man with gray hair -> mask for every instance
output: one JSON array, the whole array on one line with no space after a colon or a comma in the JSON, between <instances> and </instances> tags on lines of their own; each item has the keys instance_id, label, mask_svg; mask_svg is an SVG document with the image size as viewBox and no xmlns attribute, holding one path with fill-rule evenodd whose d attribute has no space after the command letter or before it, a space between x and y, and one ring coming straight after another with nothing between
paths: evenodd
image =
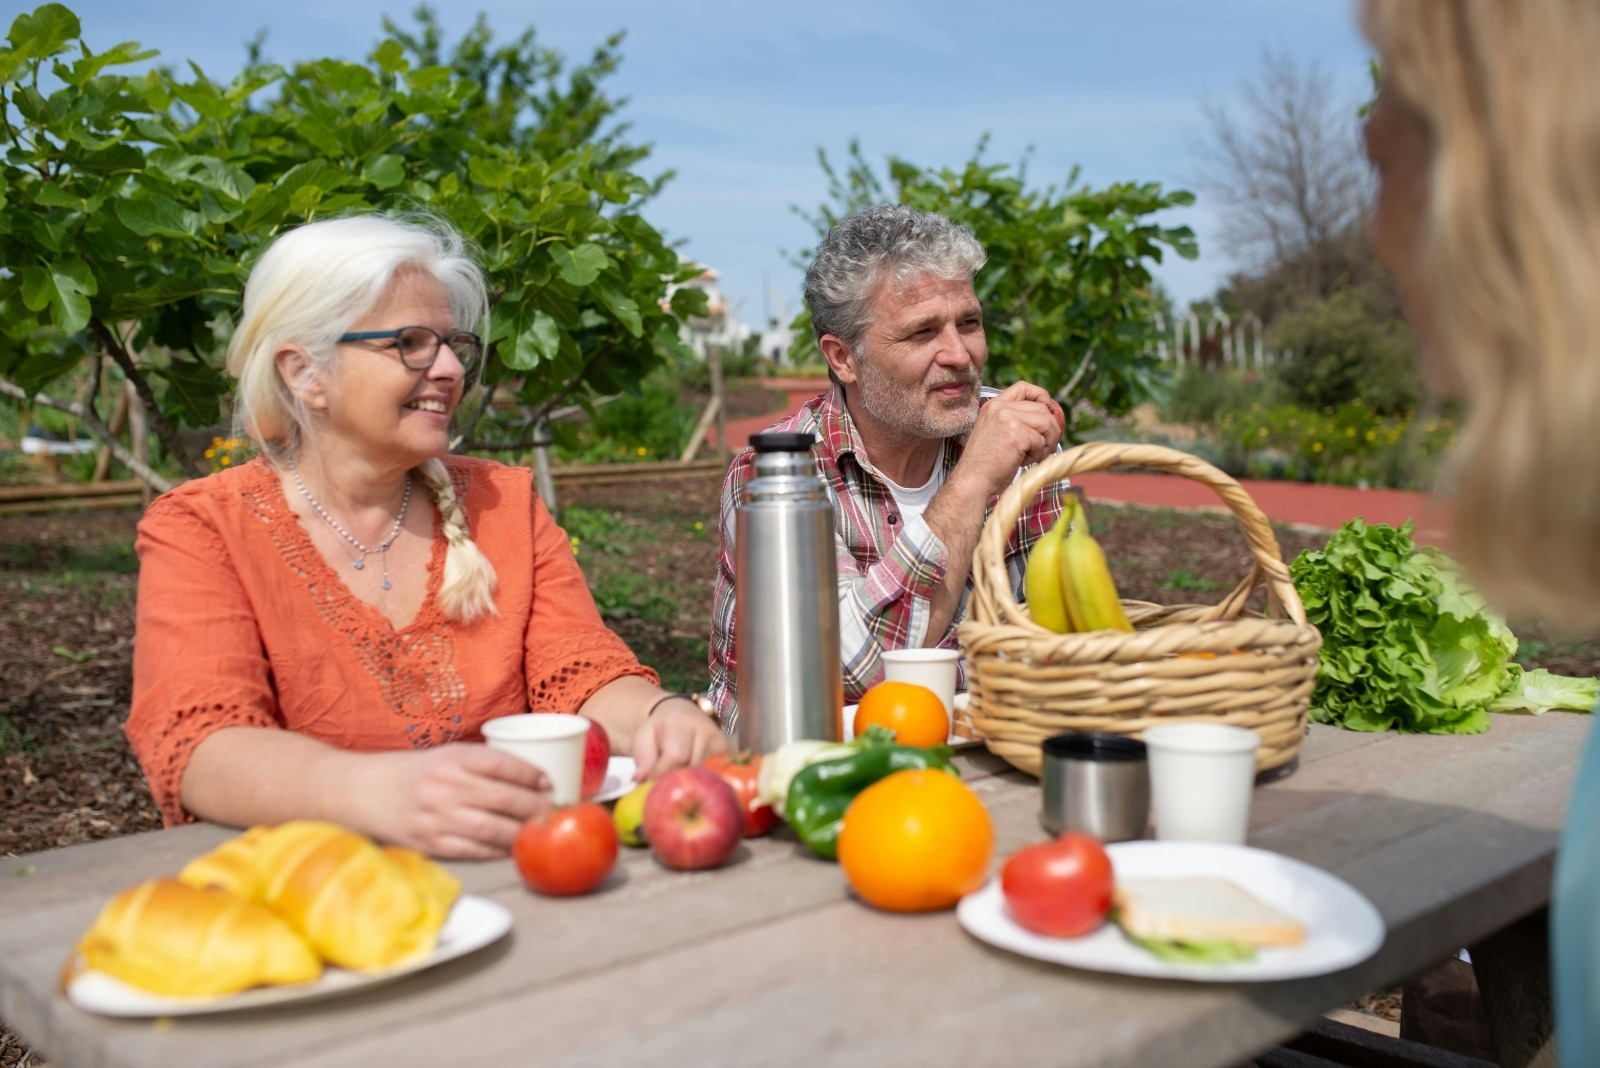
<instances>
[{"instance_id":1,"label":"man with gray hair","mask_svg":"<svg viewBox=\"0 0 1600 1068\"><path fill-rule=\"evenodd\" d=\"M833 386L770 431L814 433L814 454L835 509L844 700L851 704L884 675L879 656L885 650L927 647L957 648L956 626L965 616L972 554L989 509L1022 467L1041 461L1057 447L1065 418L1048 391L1023 381L998 391L979 386L987 352L982 309L972 281L987 255L971 233L942 217L903 205L879 205L836 224L818 245L805 279L805 298ZM711 697L729 730L737 717L734 582L734 523L744 484L752 477L752 451L746 448L732 463L721 498L721 543L710 648ZM1019 600L1028 549L1060 516L1060 488L1053 488L1027 508L1007 548L1006 565Z\"/></svg>"}]
</instances>

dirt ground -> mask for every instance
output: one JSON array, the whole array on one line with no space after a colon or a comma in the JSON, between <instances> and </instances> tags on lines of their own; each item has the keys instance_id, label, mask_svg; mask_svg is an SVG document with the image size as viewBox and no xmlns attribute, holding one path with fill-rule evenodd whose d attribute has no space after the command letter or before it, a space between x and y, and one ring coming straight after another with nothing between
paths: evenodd
<instances>
[{"instance_id":1,"label":"dirt ground","mask_svg":"<svg viewBox=\"0 0 1600 1068\"><path fill-rule=\"evenodd\" d=\"M161 822L120 729L129 703L137 564L131 548L137 513L125 511L0 518L0 813L0 854L15 855L158 828ZM716 554L716 513L720 479L698 478L566 491L561 504L615 514L628 524L661 533L633 541L626 556L604 561L580 551L580 562L599 571L625 568L673 605L669 620L621 613L612 623L645 661L661 668L669 680L704 678L704 648ZM1095 526L1124 596L1166 603L1215 602L1247 572L1251 563L1243 541L1227 518L1103 506L1095 511ZM1536 632L1526 632L1529 663L1565 674L1600 674L1600 645L1552 642ZM1321 533L1282 529L1279 535L1286 559L1326 541ZM0 1024L0 1068L26 1066L28 1051ZM1395 1011L1394 998L1380 994L1368 1007L1387 1016Z\"/></svg>"}]
</instances>

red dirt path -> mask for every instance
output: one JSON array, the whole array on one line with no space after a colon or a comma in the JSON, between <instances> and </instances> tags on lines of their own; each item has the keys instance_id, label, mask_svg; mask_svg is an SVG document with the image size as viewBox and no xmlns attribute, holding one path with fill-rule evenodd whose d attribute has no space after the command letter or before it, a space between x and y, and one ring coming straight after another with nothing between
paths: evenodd
<instances>
[{"instance_id":1,"label":"red dirt path","mask_svg":"<svg viewBox=\"0 0 1600 1068\"><path fill-rule=\"evenodd\" d=\"M1423 493L1289 482L1244 481L1240 482L1270 519L1280 523L1332 530L1352 518L1398 526L1411 518L1416 524L1417 542L1446 546L1449 517L1448 503ZM1227 511L1211 489L1182 477L1152 473L1099 472L1074 478L1092 500L1194 511ZM744 448L750 437L798 410L802 404L829 386L827 378L763 379L765 387L785 392L789 401L783 410L727 423L728 439L733 448ZM715 429L708 432L707 443L715 445Z\"/></svg>"}]
</instances>

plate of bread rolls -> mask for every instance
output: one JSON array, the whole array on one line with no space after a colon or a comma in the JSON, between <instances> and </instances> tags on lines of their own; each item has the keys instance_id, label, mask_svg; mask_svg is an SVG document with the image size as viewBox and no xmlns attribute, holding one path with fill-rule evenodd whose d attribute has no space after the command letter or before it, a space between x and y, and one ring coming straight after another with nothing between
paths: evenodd
<instances>
[{"instance_id":1,"label":"plate of bread rolls","mask_svg":"<svg viewBox=\"0 0 1600 1068\"><path fill-rule=\"evenodd\" d=\"M335 996L388 982L472 952L502 938L511 928L510 912L494 901L461 893L460 884L448 871L420 853L398 847L384 847L339 826L313 821L295 821L275 827L255 827L185 866L176 876L147 881L120 892L104 908L74 949L63 973L63 991L75 1006L97 1014L128 1017L172 1016L229 1011Z\"/></svg>"}]
</instances>

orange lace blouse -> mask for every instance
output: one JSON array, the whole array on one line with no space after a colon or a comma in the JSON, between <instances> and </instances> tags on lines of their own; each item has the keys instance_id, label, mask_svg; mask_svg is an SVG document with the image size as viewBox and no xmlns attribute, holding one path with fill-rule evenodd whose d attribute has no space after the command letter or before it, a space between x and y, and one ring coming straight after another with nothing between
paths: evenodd
<instances>
[{"instance_id":1,"label":"orange lace blouse","mask_svg":"<svg viewBox=\"0 0 1600 1068\"><path fill-rule=\"evenodd\" d=\"M275 474L260 460L182 485L157 499L139 524L136 547L140 562L132 707L125 730L169 826L194 819L181 806L179 787L191 753L201 740L222 727L247 726L293 730L345 749L371 751L481 740L480 726L489 717L530 710L574 712L601 686L627 674L658 680L602 622L566 537L534 492L530 472L479 459L447 458L475 540L497 569L497 614L466 625L444 618L436 602L447 545L436 524L427 595L415 620L399 631L380 612L351 595L288 507Z\"/></svg>"}]
</instances>

